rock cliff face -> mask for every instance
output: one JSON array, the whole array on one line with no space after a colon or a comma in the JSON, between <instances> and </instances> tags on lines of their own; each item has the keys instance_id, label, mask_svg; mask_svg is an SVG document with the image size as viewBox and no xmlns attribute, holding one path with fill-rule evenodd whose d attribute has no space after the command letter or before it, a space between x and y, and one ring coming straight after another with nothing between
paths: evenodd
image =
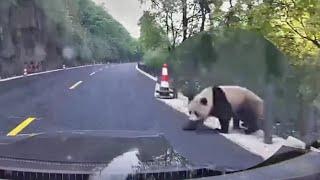
<instances>
[{"instance_id":1,"label":"rock cliff face","mask_svg":"<svg viewBox=\"0 0 320 180\"><path fill-rule=\"evenodd\" d=\"M4 1L0 1L0 75L2 78L14 75L22 74L23 68L31 64L39 65L37 70L49 69L56 68L62 64L61 50L63 47L57 41L56 35L57 27L53 24L51 24L49 19L46 16L42 9L38 7L34 0L21 0L17 1L9 0Z\"/></svg>"}]
</instances>

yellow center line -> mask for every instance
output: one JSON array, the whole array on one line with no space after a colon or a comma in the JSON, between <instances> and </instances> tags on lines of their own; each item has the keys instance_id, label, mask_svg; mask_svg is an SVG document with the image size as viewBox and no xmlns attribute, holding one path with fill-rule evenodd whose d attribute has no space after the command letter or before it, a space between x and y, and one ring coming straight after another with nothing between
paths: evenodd
<instances>
[{"instance_id":1,"label":"yellow center line","mask_svg":"<svg viewBox=\"0 0 320 180\"><path fill-rule=\"evenodd\" d=\"M34 117L30 117L28 118L21 123L7 134L7 136L15 136L25 128L33 121L37 118Z\"/></svg>"},{"instance_id":2,"label":"yellow center line","mask_svg":"<svg viewBox=\"0 0 320 180\"><path fill-rule=\"evenodd\" d=\"M84 81L78 81L78 82L74 84L74 85L69 88L70 90L74 89Z\"/></svg>"}]
</instances>

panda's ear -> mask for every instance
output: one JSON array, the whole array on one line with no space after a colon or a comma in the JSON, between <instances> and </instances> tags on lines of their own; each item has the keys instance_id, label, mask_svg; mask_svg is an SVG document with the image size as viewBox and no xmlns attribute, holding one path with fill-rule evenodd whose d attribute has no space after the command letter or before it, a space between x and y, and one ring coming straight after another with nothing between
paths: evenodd
<instances>
[{"instance_id":1,"label":"panda's ear","mask_svg":"<svg viewBox=\"0 0 320 180\"><path fill-rule=\"evenodd\" d=\"M188 101L189 103L195 98L193 97L195 96L191 95L186 96L188 97Z\"/></svg>"},{"instance_id":2,"label":"panda's ear","mask_svg":"<svg viewBox=\"0 0 320 180\"><path fill-rule=\"evenodd\" d=\"M206 106L208 102L206 98L201 98L200 101L201 104L205 106Z\"/></svg>"}]
</instances>

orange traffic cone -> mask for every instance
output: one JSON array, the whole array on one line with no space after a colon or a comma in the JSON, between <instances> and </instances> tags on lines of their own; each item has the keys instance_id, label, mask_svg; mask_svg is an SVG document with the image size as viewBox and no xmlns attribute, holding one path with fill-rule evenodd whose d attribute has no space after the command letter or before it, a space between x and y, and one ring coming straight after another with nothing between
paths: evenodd
<instances>
[{"instance_id":1,"label":"orange traffic cone","mask_svg":"<svg viewBox=\"0 0 320 180\"><path fill-rule=\"evenodd\" d=\"M168 66L167 64L163 64L162 70L162 74L161 78L160 87L165 88L169 88L169 77L168 70Z\"/></svg>"},{"instance_id":2,"label":"orange traffic cone","mask_svg":"<svg viewBox=\"0 0 320 180\"><path fill-rule=\"evenodd\" d=\"M160 84L158 87L156 84L156 97L161 98L169 99L174 98L175 98L175 94L173 90L171 89L170 88L169 79L168 66L167 64L163 64L162 71L161 75Z\"/></svg>"}]
</instances>

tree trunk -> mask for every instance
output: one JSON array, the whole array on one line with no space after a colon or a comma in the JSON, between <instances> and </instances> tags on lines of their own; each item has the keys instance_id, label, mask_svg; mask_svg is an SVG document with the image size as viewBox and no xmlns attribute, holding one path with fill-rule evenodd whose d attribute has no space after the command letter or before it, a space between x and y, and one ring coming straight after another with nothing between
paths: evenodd
<instances>
[{"instance_id":1,"label":"tree trunk","mask_svg":"<svg viewBox=\"0 0 320 180\"><path fill-rule=\"evenodd\" d=\"M183 41L187 39L187 32L188 26L187 11L187 0L182 0L182 19L183 35Z\"/></svg>"},{"instance_id":2,"label":"tree trunk","mask_svg":"<svg viewBox=\"0 0 320 180\"><path fill-rule=\"evenodd\" d=\"M232 0L229 0L230 7L232 8L233 7Z\"/></svg>"},{"instance_id":3,"label":"tree trunk","mask_svg":"<svg viewBox=\"0 0 320 180\"><path fill-rule=\"evenodd\" d=\"M233 3L232 5L232 0L229 0L229 3L230 7L228 13L227 12L225 23L227 27L230 27L231 22L231 18L232 18L234 14Z\"/></svg>"},{"instance_id":4,"label":"tree trunk","mask_svg":"<svg viewBox=\"0 0 320 180\"><path fill-rule=\"evenodd\" d=\"M306 135L306 127L305 118L306 120L305 104L303 98L301 96L303 95L300 95L299 98L299 109L298 116L299 120L298 118L298 123L299 129L297 129L301 132L299 132L302 137Z\"/></svg>"},{"instance_id":5,"label":"tree trunk","mask_svg":"<svg viewBox=\"0 0 320 180\"><path fill-rule=\"evenodd\" d=\"M209 14L209 26L212 30L214 27L214 19L213 14L211 11Z\"/></svg>"},{"instance_id":6,"label":"tree trunk","mask_svg":"<svg viewBox=\"0 0 320 180\"><path fill-rule=\"evenodd\" d=\"M319 41L315 39L313 40L311 40L313 44L319 48L320 48L320 41Z\"/></svg>"},{"instance_id":7,"label":"tree trunk","mask_svg":"<svg viewBox=\"0 0 320 180\"><path fill-rule=\"evenodd\" d=\"M272 126L274 117L272 111L272 106L274 98L273 95L274 90L272 85L270 84L268 84L266 88L265 98L264 105L264 115L265 113L263 126L264 134L264 143L268 144L272 144Z\"/></svg>"},{"instance_id":8,"label":"tree trunk","mask_svg":"<svg viewBox=\"0 0 320 180\"><path fill-rule=\"evenodd\" d=\"M165 21L166 29L166 33L167 37L169 37L170 29L169 23L168 20L169 22L168 12L166 12ZM171 46L169 42L168 44L168 50L170 53L171 50Z\"/></svg>"},{"instance_id":9,"label":"tree trunk","mask_svg":"<svg viewBox=\"0 0 320 180\"><path fill-rule=\"evenodd\" d=\"M206 11L204 7L204 5L202 1L200 1L200 5L199 3L201 11L201 23L200 32L204 31L205 24L206 18Z\"/></svg>"},{"instance_id":10,"label":"tree trunk","mask_svg":"<svg viewBox=\"0 0 320 180\"><path fill-rule=\"evenodd\" d=\"M253 20L253 18L250 14L248 17L248 25L251 26L252 26L253 22L252 24ZM247 5L249 13L250 12L251 12L253 7L252 3L248 3Z\"/></svg>"},{"instance_id":11,"label":"tree trunk","mask_svg":"<svg viewBox=\"0 0 320 180\"><path fill-rule=\"evenodd\" d=\"M176 40L176 33L174 27L173 17L173 13L171 12L170 16L171 26L172 40L172 46L171 50L173 50L175 48Z\"/></svg>"},{"instance_id":12,"label":"tree trunk","mask_svg":"<svg viewBox=\"0 0 320 180\"><path fill-rule=\"evenodd\" d=\"M168 17L168 12L166 12L165 20L166 30L167 38L169 36L170 26L169 28Z\"/></svg>"}]
</instances>

